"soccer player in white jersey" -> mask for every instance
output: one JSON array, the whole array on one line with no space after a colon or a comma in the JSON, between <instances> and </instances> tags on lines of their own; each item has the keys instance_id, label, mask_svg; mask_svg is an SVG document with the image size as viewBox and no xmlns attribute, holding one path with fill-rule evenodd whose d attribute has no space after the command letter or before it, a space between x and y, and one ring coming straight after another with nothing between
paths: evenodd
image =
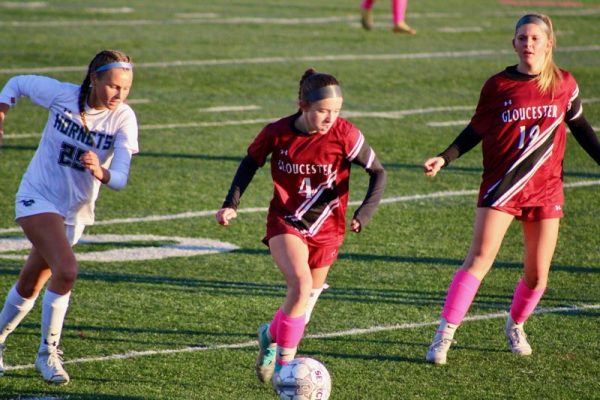
<instances>
[{"instance_id":1,"label":"soccer player in white jersey","mask_svg":"<svg viewBox=\"0 0 600 400\"><path fill-rule=\"evenodd\" d=\"M58 81L48 77L27 75L11 77L0 93L0 140L3 134L6 116L10 108L15 105L20 97L27 97L34 103L49 110L49 116L38 147L23 177L16 196L16 220L32 244L32 248L15 285L10 289L0 315L0 376L4 375L3 356L7 337L30 311L43 287L49 281L43 299L41 330L41 341L35 365L47 382L61 384L69 383L69 376L63 367L59 342L72 288L77 277L78 267L72 247L81 237L84 227L94 223L94 206L101 184L116 190L122 189L127 182L132 155L138 152L138 130L136 117L132 109L124 103L132 86L133 68L130 57L120 51L106 50L97 54L90 63L83 83L78 85Z\"/></svg>"}]
</instances>

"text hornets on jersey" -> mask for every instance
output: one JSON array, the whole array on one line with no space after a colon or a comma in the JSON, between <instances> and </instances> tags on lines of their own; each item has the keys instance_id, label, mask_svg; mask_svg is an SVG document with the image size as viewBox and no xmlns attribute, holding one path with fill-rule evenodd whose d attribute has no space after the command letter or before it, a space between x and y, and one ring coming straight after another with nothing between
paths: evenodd
<instances>
[{"instance_id":1,"label":"text hornets on jersey","mask_svg":"<svg viewBox=\"0 0 600 400\"><path fill-rule=\"evenodd\" d=\"M59 114L56 114L55 122L53 127L65 135L89 146L95 147L99 149L108 150L113 146L114 140L114 136L92 131L86 132L84 128L71 119L66 118Z\"/></svg>"}]
</instances>

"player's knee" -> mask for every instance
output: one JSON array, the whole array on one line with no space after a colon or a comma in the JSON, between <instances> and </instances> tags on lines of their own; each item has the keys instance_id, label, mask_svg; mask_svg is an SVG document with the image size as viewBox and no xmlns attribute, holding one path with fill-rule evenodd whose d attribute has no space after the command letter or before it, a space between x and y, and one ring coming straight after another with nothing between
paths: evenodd
<instances>
[{"instance_id":1,"label":"player's knee","mask_svg":"<svg viewBox=\"0 0 600 400\"><path fill-rule=\"evenodd\" d=\"M53 275L52 277L53 281L58 282L63 286L72 286L76 280L78 273L78 269L77 264L74 262L72 263L63 264L60 268L55 268L53 271Z\"/></svg>"}]
</instances>

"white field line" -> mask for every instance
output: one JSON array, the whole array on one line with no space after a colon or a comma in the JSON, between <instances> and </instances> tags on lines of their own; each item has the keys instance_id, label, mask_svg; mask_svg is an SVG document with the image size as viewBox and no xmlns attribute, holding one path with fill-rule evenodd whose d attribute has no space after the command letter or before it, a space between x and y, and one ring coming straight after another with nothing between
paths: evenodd
<instances>
[{"instance_id":1,"label":"white field line","mask_svg":"<svg viewBox=\"0 0 600 400\"><path fill-rule=\"evenodd\" d=\"M63 364L76 364L117 360L130 359L149 356L174 354L226 349L237 349L257 347L257 340L246 341L246 342L227 344L218 344L203 346L193 346L176 349L133 351L101 357L90 357L67 360ZM302 339L306 340L350 336L390 331L413 329L431 326L435 326L440 323L437 321L420 322L377 326L366 328L357 328L334 332L307 335ZM538 308L534 313L540 315L544 314L576 312L586 310L591 310L600 309L600 304L585 304L568 306L543 308ZM507 312L498 312L496 313L484 314L471 316L464 319L465 322L474 321L481 321L507 317ZM35 368L34 364L24 364L26 365L5 366L5 370L18 370Z\"/></svg>"},{"instance_id":2,"label":"white field line","mask_svg":"<svg viewBox=\"0 0 600 400\"><path fill-rule=\"evenodd\" d=\"M473 106L467 105L462 105L458 106L436 107L403 110L387 111L342 111L343 118L377 118L400 119L406 116L431 113L458 111L468 111L473 110ZM250 125L266 123L277 120L280 117L254 119L201 122L190 122L170 124L160 124L140 125L140 130L157 130L187 128L209 127L239 125ZM248 106L228 106L204 108L199 110L201 112L218 112L259 110L261 107L257 105L250 105ZM464 125L468 124L470 120L459 120L453 121L428 122L426 126L435 127L442 127ZM14 134L5 134L4 139L20 139L40 136L40 133L18 133ZM145 104L150 102L150 99L133 99L126 102L129 104ZM588 104L600 102L600 98L582 99L583 104Z\"/></svg>"},{"instance_id":3,"label":"white field line","mask_svg":"<svg viewBox=\"0 0 600 400\"><path fill-rule=\"evenodd\" d=\"M406 116L431 113L459 111L469 111L473 110L473 106L467 105L461 105L457 106L435 107L403 110L387 111L342 111L343 118L377 118L400 119ZM280 117L254 119L201 122L190 122L170 124L160 124L140 125L140 130L157 130L187 128L209 127L239 125L251 125L271 122L276 120ZM259 110L261 107L257 105L250 105L248 106L226 106L205 108L198 111L202 112L218 112ZM459 120L453 121L428 122L426 126L435 127L442 127L464 125L468 124L469 120ZM4 139L20 139L40 136L40 133L18 133L4 135ZM129 104L145 104L151 101L148 99L133 99L126 102ZM600 98L582 99L583 104L588 104L600 102Z\"/></svg>"},{"instance_id":4,"label":"white field line","mask_svg":"<svg viewBox=\"0 0 600 400\"><path fill-rule=\"evenodd\" d=\"M246 106L220 106L204 108L199 109L200 112L215 113L221 112L240 111L245 111L260 110L261 108L260 106L256 105L248 105Z\"/></svg>"},{"instance_id":5,"label":"white field line","mask_svg":"<svg viewBox=\"0 0 600 400\"><path fill-rule=\"evenodd\" d=\"M495 49L484 50L452 51L413 53L361 54L322 55L310 56L288 57L266 57L231 59L182 60L177 60L166 62L142 62L136 63L136 68L163 68L232 65L272 64L277 63L296 63L330 61L384 61L426 59L466 58L496 57L500 55L513 55L515 51L507 49L501 50ZM86 70L87 66L58 66L54 67L20 68L8 68L0 69L0 74L17 74L63 72L81 72ZM584 46L560 47L555 50L560 53L587 52L600 52L600 45L587 45ZM80 20L77 25L80 26Z\"/></svg>"},{"instance_id":6,"label":"white field line","mask_svg":"<svg viewBox=\"0 0 600 400\"><path fill-rule=\"evenodd\" d=\"M14 9L34 9L45 8L49 5L48 4L47 2L26 2L20 1L18 2L14 1L7 1L3 2L0 2L0 7Z\"/></svg>"},{"instance_id":7,"label":"white field line","mask_svg":"<svg viewBox=\"0 0 600 400\"><path fill-rule=\"evenodd\" d=\"M125 102L125 103L130 104L147 104L151 102L150 99L139 98L135 98L133 99L127 99Z\"/></svg>"},{"instance_id":8,"label":"white field line","mask_svg":"<svg viewBox=\"0 0 600 400\"><path fill-rule=\"evenodd\" d=\"M89 20L85 21L65 20L30 21L0 21L0 27L31 28L80 27L83 22L87 27L96 26L146 26L194 24L237 24L300 25L343 23L355 24L358 19L357 14L319 17L291 18L239 17L219 18L217 14L209 13L192 13L188 16L177 12L174 19L140 19L118 20ZM452 13L411 13L410 19L451 19L469 17L474 16L457 12ZM554 10L552 16L592 16L600 14L600 9L594 8L571 10ZM522 16L522 11L512 12L492 12L479 14L482 18L493 17ZM0 2L0 6L8 8L25 7L19 2ZM46 6L46 2L33 2L37 6Z\"/></svg>"},{"instance_id":9,"label":"white field line","mask_svg":"<svg viewBox=\"0 0 600 400\"><path fill-rule=\"evenodd\" d=\"M96 221L93 225L109 225L133 223L154 222L168 220L185 219L203 217L213 217L218 210L192 211L174 214L160 215L154 215L143 217L120 218L100 221ZM411 195L386 198L381 200L381 204L389 204L403 202L462 196L476 195L479 191L474 189L472 190L450 191ZM568 182L564 184L564 188L572 188L594 186L600 185L600 180ZM248 213L265 212L269 209L265 207L254 207L250 208L237 209L237 213ZM21 232L21 228L0 228L0 234ZM360 205L363 201L350 201L348 204L352 206Z\"/></svg>"},{"instance_id":10,"label":"white field line","mask_svg":"<svg viewBox=\"0 0 600 400\"><path fill-rule=\"evenodd\" d=\"M476 27L445 27L437 28L436 30L437 32L448 33L458 33L477 32L475 33L483 32L483 28L478 26L474 26Z\"/></svg>"},{"instance_id":11,"label":"white field line","mask_svg":"<svg viewBox=\"0 0 600 400\"><path fill-rule=\"evenodd\" d=\"M469 124L471 120L456 120L454 121L448 121L432 122L428 122L426 125L430 127L439 127L460 126L465 126Z\"/></svg>"},{"instance_id":12,"label":"white field line","mask_svg":"<svg viewBox=\"0 0 600 400\"><path fill-rule=\"evenodd\" d=\"M449 107L439 107L412 109L408 110L384 111L342 111L343 118L377 118L400 119L406 116L431 113L470 110L474 110L473 106L451 106ZM235 125L246 125L272 122L277 120L281 117L274 117L270 118L264 118L240 120L204 122L190 122L166 124L141 125L139 130L157 130L187 128L208 127Z\"/></svg>"},{"instance_id":13,"label":"white field line","mask_svg":"<svg viewBox=\"0 0 600 400\"><path fill-rule=\"evenodd\" d=\"M130 7L115 7L113 8L89 8L85 9L85 11L90 13L107 14L123 14L130 13L134 12L134 9Z\"/></svg>"},{"instance_id":14,"label":"white field line","mask_svg":"<svg viewBox=\"0 0 600 400\"><path fill-rule=\"evenodd\" d=\"M41 133L19 133L15 134L6 134L2 137L5 139L21 139L35 137L41 137Z\"/></svg>"}]
</instances>

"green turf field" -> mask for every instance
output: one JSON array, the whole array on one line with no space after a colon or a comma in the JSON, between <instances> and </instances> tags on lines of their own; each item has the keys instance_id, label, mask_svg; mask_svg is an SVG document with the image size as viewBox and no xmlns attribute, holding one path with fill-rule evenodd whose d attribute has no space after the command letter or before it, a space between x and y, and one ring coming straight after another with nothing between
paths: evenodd
<instances>
[{"instance_id":1,"label":"green turf field","mask_svg":"<svg viewBox=\"0 0 600 400\"><path fill-rule=\"evenodd\" d=\"M140 123L140 154L134 158L128 187L119 193L103 188L97 206L97 224L85 230L92 243L79 245L80 275L73 292L62 341L71 383L61 388L45 384L32 366L39 341L40 303L7 342L6 375L0 379L0 399L275 399L272 389L255 379L256 328L271 317L285 294L283 281L261 240L272 187L267 169L260 170L242 200L240 217L226 230L213 220L248 144L266 122L295 112L298 80L308 66L338 76L345 96L344 115L361 128L389 172L385 200L371 224L360 235L349 235L329 278L331 289L322 295L299 352L324 361L333 377L333 399L600 399L600 230L598 226L600 169L570 137L565 158L565 213L546 296L526 327L535 354L521 359L508 352L503 334L504 318L521 271L522 237L519 225L512 225L494 267L483 284L444 367L431 366L424 361L450 279L468 249L482 162L479 146L431 180L421 173L421 161L445 148L470 118L485 79L517 60L510 44L515 22L527 10L552 15L558 37L557 64L571 71L578 81L587 119L600 132L600 5L597 0L563 1L422 0L409 2L408 22L419 31L415 38L391 33L389 1L379 0L375 9L376 26L370 33L360 29L357 0L239 0L103 1L49 0L44 2L0 1L0 86L14 74L35 73L79 83L93 54L106 47L128 52L136 63L134 87L129 98ZM14 223L14 194L37 144L48 113L24 100L8 114L0 166L0 303L18 275L25 251L6 247L23 237ZM195 240L225 241L233 252L164 257L168 245L199 248ZM358 169L352 177L351 211L364 195L368 176ZM118 250L110 261L95 261L90 253ZM143 259L129 260L124 257L136 249ZM153 260L146 245L162 249Z\"/></svg>"}]
</instances>

